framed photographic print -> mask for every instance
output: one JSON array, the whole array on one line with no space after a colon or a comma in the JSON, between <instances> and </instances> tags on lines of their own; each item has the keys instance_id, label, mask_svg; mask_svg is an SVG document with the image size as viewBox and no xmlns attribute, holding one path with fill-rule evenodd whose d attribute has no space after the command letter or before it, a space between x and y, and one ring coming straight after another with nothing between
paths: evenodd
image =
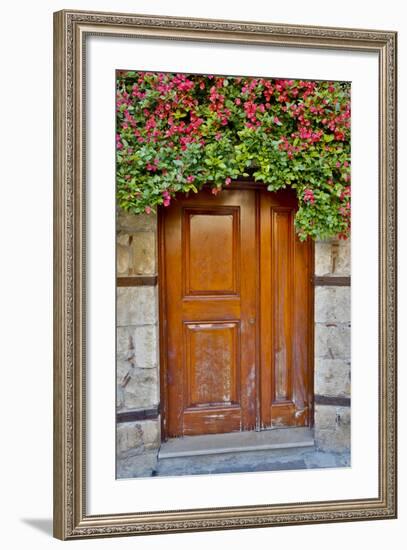
<instances>
[{"instance_id":1,"label":"framed photographic print","mask_svg":"<svg viewBox=\"0 0 407 550\"><path fill-rule=\"evenodd\" d=\"M54 13L55 246L54 474L54 535L60 539L395 518L396 510L396 32L71 11Z\"/></svg>"}]
</instances>

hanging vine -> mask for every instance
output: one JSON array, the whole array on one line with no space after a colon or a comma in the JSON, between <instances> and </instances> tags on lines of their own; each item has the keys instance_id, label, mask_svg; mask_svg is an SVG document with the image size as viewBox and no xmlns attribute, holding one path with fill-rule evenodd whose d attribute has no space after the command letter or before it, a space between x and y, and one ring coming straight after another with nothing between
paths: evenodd
<instances>
[{"instance_id":1,"label":"hanging vine","mask_svg":"<svg viewBox=\"0 0 407 550\"><path fill-rule=\"evenodd\" d=\"M122 71L117 73L117 129L116 140L117 162L117 200L121 208L132 213L153 212L158 205L168 206L177 193L197 192L205 185L209 185L215 195L237 178L249 176L265 185L270 192L289 187L295 188L299 206L295 219L296 229L300 239L350 236L350 83L241 77Z\"/></svg>"}]
</instances>

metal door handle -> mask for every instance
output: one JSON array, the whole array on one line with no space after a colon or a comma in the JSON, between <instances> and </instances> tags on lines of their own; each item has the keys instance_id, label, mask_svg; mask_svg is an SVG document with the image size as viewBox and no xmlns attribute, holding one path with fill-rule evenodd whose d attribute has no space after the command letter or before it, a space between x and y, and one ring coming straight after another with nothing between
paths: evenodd
<instances>
[{"instance_id":1,"label":"metal door handle","mask_svg":"<svg viewBox=\"0 0 407 550\"><path fill-rule=\"evenodd\" d=\"M256 320L255 318L249 318L249 324L253 325L255 324Z\"/></svg>"}]
</instances>

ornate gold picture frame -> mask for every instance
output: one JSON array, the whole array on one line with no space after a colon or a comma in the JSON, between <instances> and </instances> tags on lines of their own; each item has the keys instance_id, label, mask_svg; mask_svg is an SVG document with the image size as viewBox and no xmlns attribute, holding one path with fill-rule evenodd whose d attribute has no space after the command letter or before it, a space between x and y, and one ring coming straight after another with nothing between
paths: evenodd
<instances>
[{"instance_id":1,"label":"ornate gold picture frame","mask_svg":"<svg viewBox=\"0 0 407 550\"><path fill-rule=\"evenodd\" d=\"M194 531L395 518L397 506L396 403L396 49L397 34L390 31L334 28L123 14L63 10L54 14L54 461L54 536L63 539ZM86 223L86 113L85 105L86 40L93 36L108 36L113 39L134 38L204 42L219 44L259 45L273 47L338 50L344 52L371 52L378 56L379 133L377 137L379 166L378 199L379 248L378 275L378 410L378 495L373 498L350 499L223 507L165 510L126 513L113 511L109 514L93 515L87 512L87 396L86 351L87 332L86 307L87 302L86 257L87 236Z\"/></svg>"}]
</instances>

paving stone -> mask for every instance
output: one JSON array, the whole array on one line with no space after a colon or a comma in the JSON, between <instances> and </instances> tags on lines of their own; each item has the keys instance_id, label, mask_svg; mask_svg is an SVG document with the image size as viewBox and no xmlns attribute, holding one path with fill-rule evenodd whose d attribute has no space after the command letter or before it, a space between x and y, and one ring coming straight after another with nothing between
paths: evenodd
<instances>
[{"instance_id":1,"label":"paving stone","mask_svg":"<svg viewBox=\"0 0 407 550\"><path fill-rule=\"evenodd\" d=\"M340 453L325 452L314 450L289 449L291 450L252 452L245 452L199 457L159 459L157 465L155 475L160 476L195 475L236 473L243 472L284 471L312 468L329 468L346 467L350 466L349 453L345 452Z\"/></svg>"}]
</instances>

